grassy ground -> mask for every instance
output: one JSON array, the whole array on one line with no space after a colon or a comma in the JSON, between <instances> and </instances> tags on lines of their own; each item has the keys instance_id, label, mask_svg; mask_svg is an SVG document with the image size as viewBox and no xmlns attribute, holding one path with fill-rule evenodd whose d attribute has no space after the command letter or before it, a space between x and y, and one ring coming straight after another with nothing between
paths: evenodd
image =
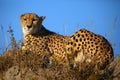
<instances>
[{"instance_id":1,"label":"grassy ground","mask_svg":"<svg viewBox=\"0 0 120 80\"><path fill-rule=\"evenodd\" d=\"M119 60L120 62L120 57L119 57L104 70L102 71L94 71L92 66L90 64L86 64L82 65L81 69L77 68L72 68L69 66L62 65L58 64L52 65L47 62L47 57L45 55L41 56L35 55L30 53L28 54L23 53L21 50L9 50L1 56L0 57L0 80L119 80L120 76L120 65Z\"/></svg>"}]
</instances>

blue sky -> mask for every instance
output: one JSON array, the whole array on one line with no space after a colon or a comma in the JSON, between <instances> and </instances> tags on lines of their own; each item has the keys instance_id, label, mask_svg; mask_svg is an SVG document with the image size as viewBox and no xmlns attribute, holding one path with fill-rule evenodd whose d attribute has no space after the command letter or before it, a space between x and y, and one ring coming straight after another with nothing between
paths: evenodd
<instances>
[{"instance_id":1,"label":"blue sky","mask_svg":"<svg viewBox=\"0 0 120 80\"><path fill-rule=\"evenodd\" d=\"M4 30L4 32L1 31L0 34L0 47L4 47L7 46L8 42L9 42L8 37L9 39L8 34L6 31L8 30L8 26L12 26L16 40L18 41L24 38L21 30L20 19L20 15L24 13L35 13L39 15L40 16L46 16L46 18L43 23L44 26L48 29L55 32L60 34L65 35L71 36L73 33L81 28L85 28L95 33L100 34L104 36L111 42L112 42L114 49L114 51L116 55L120 54L120 12L120 1L118 0L18 0L0 0L0 26L3 26ZM5 35L1 34L4 33Z\"/></svg>"}]
</instances>

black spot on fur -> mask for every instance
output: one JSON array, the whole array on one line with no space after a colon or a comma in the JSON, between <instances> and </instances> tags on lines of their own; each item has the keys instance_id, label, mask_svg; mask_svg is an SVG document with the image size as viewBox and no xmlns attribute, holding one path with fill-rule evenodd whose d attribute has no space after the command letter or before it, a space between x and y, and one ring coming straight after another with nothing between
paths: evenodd
<instances>
[{"instance_id":1,"label":"black spot on fur","mask_svg":"<svg viewBox=\"0 0 120 80\"><path fill-rule=\"evenodd\" d=\"M76 39L76 42L78 42L78 39Z\"/></svg>"},{"instance_id":2,"label":"black spot on fur","mask_svg":"<svg viewBox=\"0 0 120 80\"><path fill-rule=\"evenodd\" d=\"M84 44L84 42L81 43Z\"/></svg>"},{"instance_id":3,"label":"black spot on fur","mask_svg":"<svg viewBox=\"0 0 120 80\"><path fill-rule=\"evenodd\" d=\"M86 41L86 39L83 40Z\"/></svg>"},{"instance_id":4,"label":"black spot on fur","mask_svg":"<svg viewBox=\"0 0 120 80\"><path fill-rule=\"evenodd\" d=\"M74 46L76 46L76 43L74 43Z\"/></svg>"},{"instance_id":5,"label":"black spot on fur","mask_svg":"<svg viewBox=\"0 0 120 80\"><path fill-rule=\"evenodd\" d=\"M74 42L71 42L71 46L73 43Z\"/></svg>"},{"instance_id":6,"label":"black spot on fur","mask_svg":"<svg viewBox=\"0 0 120 80\"><path fill-rule=\"evenodd\" d=\"M88 35L89 34L85 34L87 38Z\"/></svg>"},{"instance_id":7,"label":"black spot on fur","mask_svg":"<svg viewBox=\"0 0 120 80\"><path fill-rule=\"evenodd\" d=\"M98 48L98 46L95 47Z\"/></svg>"},{"instance_id":8,"label":"black spot on fur","mask_svg":"<svg viewBox=\"0 0 120 80\"><path fill-rule=\"evenodd\" d=\"M86 39L89 40L89 38Z\"/></svg>"},{"instance_id":9,"label":"black spot on fur","mask_svg":"<svg viewBox=\"0 0 120 80\"><path fill-rule=\"evenodd\" d=\"M93 37L92 33L90 36Z\"/></svg>"},{"instance_id":10,"label":"black spot on fur","mask_svg":"<svg viewBox=\"0 0 120 80\"><path fill-rule=\"evenodd\" d=\"M84 35L81 36L84 38Z\"/></svg>"},{"instance_id":11,"label":"black spot on fur","mask_svg":"<svg viewBox=\"0 0 120 80\"><path fill-rule=\"evenodd\" d=\"M80 38L80 41L82 41L82 38Z\"/></svg>"},{"instance_id":12,"label":"black spot on fur","mask_svg":"<svg viewBox=\"0 0 120 80\"><path fill-rule=\"evenodd\" d=\"M75 36L73 38L75 41Z\"/></svg>"},{"instance_id":13,"label":"black spot on fur","mask_svg":"<svg viewBox=\"0 0 120 80\"><path fill-rule=\"evenodd\" d=\"M80 37L80 34L76 35L79 37Z\"/></svg>"},{"instance_id":14,"label":"black spot on fur","mask_svg":"<svg viewBox=\"0 0 120 80\"><path fill-rule=\"evenodd\" d=\"M80 46L80 44L77 45Z\"/></svg>"}]
</instances>

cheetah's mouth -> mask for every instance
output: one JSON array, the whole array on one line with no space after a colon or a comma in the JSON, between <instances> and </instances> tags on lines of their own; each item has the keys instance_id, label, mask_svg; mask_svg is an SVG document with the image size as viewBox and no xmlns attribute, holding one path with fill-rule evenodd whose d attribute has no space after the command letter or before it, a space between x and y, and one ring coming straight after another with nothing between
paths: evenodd
<instances>
[{"instance_id":1,"label":"cheetah's mouth","mask_svg":"<svg viewBox=\"0 0 120 80\"><path fill-rule=\"evenodd\" d=\"M23 33L26 34L31 34L33 30L32 26L31 28L23 27L25 28L21 28L23 29Z\"/></svg>"}]
</instances>

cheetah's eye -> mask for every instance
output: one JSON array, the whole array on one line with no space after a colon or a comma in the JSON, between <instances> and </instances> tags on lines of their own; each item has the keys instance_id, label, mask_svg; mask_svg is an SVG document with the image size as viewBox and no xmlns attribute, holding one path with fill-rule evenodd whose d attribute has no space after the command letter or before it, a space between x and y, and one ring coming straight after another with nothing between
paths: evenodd
<instances>
[{"instance_id":1,"label":"cheetah's eye","mask_svg":"<svg viewBox=\"0 0 120 80\"><path fill-rule=\"evenodd\" d=\"M37 21L37 19L33 19L32 21Z\"/></svg>"},{"instance_id":2,"label":"cheetah's eye","mask_svg":"<svg viewBox=\"0 0 120 80\"><path fill-rule=\"evenodd\" d=\"M24 22L25 21L28 19L24 18Z\"/></svg>"}]
</instances>

